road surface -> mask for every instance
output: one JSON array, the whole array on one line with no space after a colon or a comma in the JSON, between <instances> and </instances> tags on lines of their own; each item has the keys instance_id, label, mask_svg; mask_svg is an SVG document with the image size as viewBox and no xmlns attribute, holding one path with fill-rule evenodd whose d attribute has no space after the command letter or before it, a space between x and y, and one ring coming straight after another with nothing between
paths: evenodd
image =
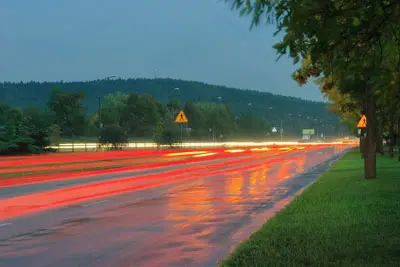
<instances>
[{"instance_id":1,"label":"road surface","mask_svg":"<svg viewBox=\"0 0 400 267\"><path fill-rule=\"evenodd\" d=\"M240 150L226 158L125 173L95 176L85 179L69 180L0 188L0 267L39 266L97 266L214 266L240 242L245 239L294 196L314 180L349 148L345 146L315 146L301 149L277 149L258 153L242 155Z\"/></svg>"}]
</instances>

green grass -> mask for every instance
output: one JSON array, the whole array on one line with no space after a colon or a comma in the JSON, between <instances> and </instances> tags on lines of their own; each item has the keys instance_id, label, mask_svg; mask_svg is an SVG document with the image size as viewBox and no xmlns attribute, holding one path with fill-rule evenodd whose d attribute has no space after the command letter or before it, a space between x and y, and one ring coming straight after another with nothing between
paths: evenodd
<instances>
[{"instance_id":1,"label":"green grass","mask_svg":"<svg viewBox=\"0 0 400 267\"><path fill-rule=\"evenodd\" d=\"M358 152L350 152L315 183L307 189L290 204L265 224L262 228L243 243L223 262L221 266L349 266L400 266L400 162L387 157L379 157L377 162L378 166L378 180L364 180L363 175L363 163Z\"/></svg>"}]
</instances>

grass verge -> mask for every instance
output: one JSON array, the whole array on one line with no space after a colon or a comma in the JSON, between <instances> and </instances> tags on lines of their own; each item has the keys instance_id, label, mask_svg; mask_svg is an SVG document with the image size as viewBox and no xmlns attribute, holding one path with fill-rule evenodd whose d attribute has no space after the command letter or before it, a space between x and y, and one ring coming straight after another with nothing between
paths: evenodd
<instances>
[{"instance_id":1,"label":"grass verge","mask_svg":"<svg viewBox=\"0 0 400 267\"><path fill-rule=\"evenodd\" d=\"M269 220L264 226L236 249L220 266L391 266L400 266L400 163L387 157L378 157L377 161L378 171L378 180L364 180L363 175L363 163L358 152L350 152L315 183L308 188L291 203L274 217Z\"/></svg>"}]
</instances>

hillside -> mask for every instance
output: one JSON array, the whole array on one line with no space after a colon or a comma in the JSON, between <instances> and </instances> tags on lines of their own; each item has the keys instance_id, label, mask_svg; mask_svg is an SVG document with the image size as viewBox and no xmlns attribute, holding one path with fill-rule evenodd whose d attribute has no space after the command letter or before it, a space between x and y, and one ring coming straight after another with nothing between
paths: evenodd
<instances>
[{"instance_id":1,"label":"hillside","mask_svg":"<svg viewBox=\"0 0 400 267\"><path fill-rule=\"evenodd\" d=\"M157 98L160 102L164 103L176 98L182 102L192 101L197 102L217 102L230 104L235 114L240 114L250 110L263 116L269 121L277 126L282 119L285 124L295 128L302 127L328 127L333 132L339 132L338 117L327 110L325 103L309 101L296 98L277 95L269 93L247 90L243 90L207 84L199 82L168 79L109 79L84 82L52 82L4 83L0 84L1 95L0 102L19 107L38 106L44 106L52 89L57 88L67 91L83 90L86 96L85 103L89 114L97 110L98 98L116 91L126 93L149 94Z\"/></svg>"}]
</instances>

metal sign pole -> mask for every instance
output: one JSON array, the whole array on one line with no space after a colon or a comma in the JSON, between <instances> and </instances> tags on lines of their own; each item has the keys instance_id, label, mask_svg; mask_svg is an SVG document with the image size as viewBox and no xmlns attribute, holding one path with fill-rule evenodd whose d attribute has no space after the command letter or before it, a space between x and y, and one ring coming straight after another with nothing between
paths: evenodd
<instances>
[{"instance_id":1,"label":"metal sign pole","mask_svg":"<svg viewBox=\"0 0 400 267\"><path fill-rule=\"evenodd\" d=\"M180 126L181 124L181 147L183 147L183 125L181 122Z\"/></svg>"}]
</instances>

